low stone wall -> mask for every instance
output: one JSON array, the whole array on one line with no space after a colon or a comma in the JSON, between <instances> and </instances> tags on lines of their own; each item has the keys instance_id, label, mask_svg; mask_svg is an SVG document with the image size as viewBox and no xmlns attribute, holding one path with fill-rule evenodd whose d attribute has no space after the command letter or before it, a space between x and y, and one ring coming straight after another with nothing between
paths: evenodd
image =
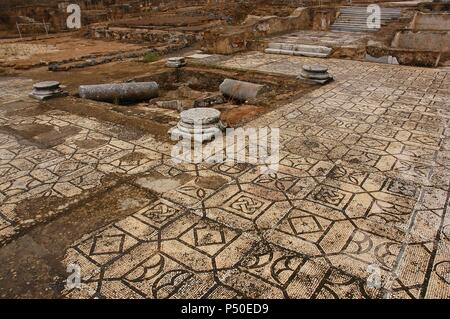
<instances>
[{"instance_id":1,"label":"low stone wall","mask_svg":"<svg viewBox=\"0 0 450 319\"><path fill-rule=\"evenodd\" d=\"M395 48L406 49L410 49L422 51L448 51L450 47L450 31L423 31L413 32L409 30L398 31L392 43L392 47Z\"/></svg>"},{"instance_id":2,"label":"low stone wall","mask_svg":"<svg viewBox=\"0 0 450 319\"><path fill-rule=\"evenodd\" d=\"M186 46L192 45L197 39L194 34L170 31L155 30L141 29L98 26L89 28L88 36L97 39L108 39L121 41L135 43L149 43L153 45L166 44L183 44Z\"/></svg>"},{"instance_id":3,"label":"low stone wall","mask_svg":"<svg viewBox=\"0 0 450 319\"><path fill-rule=\"evenodd\" d=\"M93 23L98 23L115 20L138 15L142 12L150 12L194 5L204 5L207 0L97 0L93 1L89 0L76 0L72 1L56 0L0 0L0 24L3 24L5 29L12 31L16 30L16 21L20 21L21 16L26 17L39 23L43 21L50 24L50 32L58 32L67 30L66 20L68 16L66 9L68 4L73 3L80 5L82 14L81 15L82 23L83 27ZM37 31L42 34L42 29Z\"/></svg>"},{"instance_id":4,"label":"low stone wall","mask_svg":"<svg viewBox=\"0 0 450 319\"><path fill-rule=\"evenodd\" d=\"M338 8L334 7L331 7L327 8L314 8L310 9L310 14L312 17L312 29L315 30L324 31L329 30L330 26L334 23L338 14Z\"/></svg>"},{"instance_id":5,"label":"low stone wall","mask_svg":"<svg viewBox=\"0 0 450 319\"><path fill-rule=\"evenodd\" d=\"M435 31L450 31L450 13L425 13L417 12L411 24L411 29L414 31L428 30Z\"/></svg>"},{"instance_id":6,"label":"low stone wall","mask_svg":"<svg viewBox=\"0 0 450 319\"><path fill-rule=\"evenodd\" d=\"M372 56L375 57L391 56L396 58L399 64L404 65L409 65L427 67L437 67L441 61L442 53L438 51L419 51L414 49L410 49L400 48L371 46L369 45L366 49L367 53Z\"/></svg>"},{"instance_id":7,"label":"low stone wall","mask_svg":"<svg viewBox=\"0 0 450 319\"><path fill-rule=\"evenodd\" d=\"M312 22L309 8L298 8L289 17L268 16L264 17L256 16L248 16L243 25L217 29L209 32L205 32L202 44L202 49L209 53L222 54L231 54L247 50L247 44L252 40L275 34L311 28Z\"/></svg>"}]
</instances>

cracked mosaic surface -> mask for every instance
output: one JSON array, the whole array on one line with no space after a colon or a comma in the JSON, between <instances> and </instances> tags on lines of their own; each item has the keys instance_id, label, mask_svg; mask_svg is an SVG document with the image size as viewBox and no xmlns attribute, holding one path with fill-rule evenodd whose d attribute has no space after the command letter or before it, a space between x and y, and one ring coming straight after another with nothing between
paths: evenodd
<instances>
[{"instance_id":1,"label":"cracked mosaic surface","mask_svg":"<svg viewBox=\"0 0 450 319\"><path fill-rule=\"evenodd\" d=\"M76 127L78 132L57 146L47 149L23 144L11 134L1 133L0 166L0 237L15 232L19 217L14 215L14 207L25 198L44 196L71 197L97 187L105 175L115 172L127 175L155 172L162 176L158 198L135 210L130 216L79 238L66 252L64 264L78 263L82 268L83 288L63 291L67 298L407 298L450 298L450 215L449 211L450 141L450 71L327 59L319 62L328 66L337 80L247 124L248 127L279 127L281 136L280 168L275 174L262 175L258 166L249 164L173 164L170 159L170 146L146 136L134 141L123 141L113 133L112 125L58 111L36 116L8 116L0 112L0 123L11 125L43 124L61 128L67 126ZM318 61L308 58L246 53L221 62L220 66L294 75L302 64ZM381 285L369 285L375 268L379 271ZM102 141L87 149L80 147L85 140ZM16 82L2 82L0 85L16 86ZM10 96L0 99L0 103L6 103Z\"/></svg>"}]
</instances>

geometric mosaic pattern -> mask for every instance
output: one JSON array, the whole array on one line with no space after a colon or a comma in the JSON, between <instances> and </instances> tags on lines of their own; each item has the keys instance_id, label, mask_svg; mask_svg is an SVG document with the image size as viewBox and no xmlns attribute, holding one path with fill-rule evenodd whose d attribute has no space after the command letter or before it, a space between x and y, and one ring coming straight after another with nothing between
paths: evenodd
<instances>
[{"instance_id":1,"label":"geometric mosaic pattern","mask_svg":"<svg viewBox=\"0 0 450 319\"><path fill-rule=\"evenodd\" d=\"M450 156L450 73L446 70L375 64L345 60L321 59L335 77L335 81L249 123L247 127L279 127L281 140L280 167L276 173L264 176L257 165L224 163L220 164L173 164L170 159L170 146L147 136L130 141L120 139L112 125L54 110L38 116L7 115L0 108L0 122L10 125L38 124L76 128L77 132L55 146L45 149L25 144L10 134L0 132L0 239L20 230L20 218L15 209L23 200L45 196L55 196L64 200L75 199L102 184L102 179L111 172L133 177L156 173L166 179L183 181L158 194L158 198L127 217L81 237L67 249L63 264L78 263L82 268L83 288L63 291L66 298L392 298L450 298L450 223L449 200ZM316 61L309 58L252 53L238 55L219 63L221 67L295 75L303 64ZM380 276L380 285L370 285L374 272Z\"/></svg>"},{"instance_id":2,"label":"geometric mosaic pattern","mask_svg":"<svg viewBox=\"0 0 450 319\"><path fill-rule=\"evenodd\" d=\"M29 104L36 103L27 97L31 81L11 79L0 82L1 92L8 92L8 95L0 95L0 124L4 125L0 131L0 243L5 241L13 235L47 217L45 216L31 216L27 220L17 214L21 202L31 201L37 198L59 198L63 200L74 200L94 189L102 185L102 179L109 174L114 173L132 175L147 171L160 161L162 154L143 145L153 144L154 149L158 149L158 143L151 143L149 136L130 142L119 139L118 134L119 130L112 124L102 123L75 115L60 111L50 111L40 115L19 115L20 111L12 113L16 105L13 101L25 101ZM27 132L41 127L52 129L48 132L38 132L31 138L26 139L7 131L6 127ZM65 137L54 146L43 145L39 142L43 139L48 140L51 134L58 134L69 130L75 133Z\"/></svg>"}]
</instances>

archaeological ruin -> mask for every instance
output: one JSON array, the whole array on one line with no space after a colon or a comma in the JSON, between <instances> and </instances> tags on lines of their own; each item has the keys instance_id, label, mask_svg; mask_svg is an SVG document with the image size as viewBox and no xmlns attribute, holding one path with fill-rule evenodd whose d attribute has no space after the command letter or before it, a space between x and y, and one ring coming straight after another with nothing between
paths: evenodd
<instances>
[{"instance_id":1,"label":"archaeological ruin","mask_svg":"<svg viewBox=\"0 0 450 319\"><path fill-rule=\"evenodd\" d=\"M0 299L174 299L178 300L237 299L450 299L450 0L8 0L0 1Z\"/></svg>"}]
</instances>

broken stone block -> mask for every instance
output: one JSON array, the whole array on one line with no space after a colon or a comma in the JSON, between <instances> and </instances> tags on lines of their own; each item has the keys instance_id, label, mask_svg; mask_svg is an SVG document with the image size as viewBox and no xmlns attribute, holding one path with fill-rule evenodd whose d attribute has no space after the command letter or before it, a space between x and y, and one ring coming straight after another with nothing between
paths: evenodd
<instances>
[{"instance_id":1,"label":"broken stone block","mask_svg":"<svg viewBox=\"0 0 450 319\"><path fill-rule=\"evenodd\" d=\"M58 71L59 67L59 63L57 62L50 62L48 66L48 70L51 71L56 72L54 71Z\"/></svg>"},{"instance_id":2,"label":"broken stone block","mask_svg":"<svg viewBox=\"0 0 450 319\"><path fill-rule=\"evenodd\" d=\"M180 113L181 118L176 127L172 128L169 132L174 138L183 138L183 140L189 140L204 143L213 140L216 135L221 133L224 128L222 123L220 121L221 112L212 108L194 108Z\"/></svg>"},{"instance_id":3,"label":"broken stone block","mask_svg":"<svg viewBox=\"0 0 450 319\"><path fill-rule=\"evenodd\" d=\"M158 107L162 108L175 110L182 111L183 109L183 102L179 100L173 100L169 101L157 101L156 104Z\"/></svg>"},{"instance_id":4,"label":"broken stone block","mask_svg":"<svg viewBox=\"0 0 450 319\"><path fill-rule=\"evenodd\" d=\"M304 81L315 84L317 83L320 84L325 84L333 80L333 77L328 73L328 69L326 66L318 65L303 65L302 70L300 74L297 78Z\"/></svg>"},{"instance_id":5,"label":"broken stone block","mask_svg":"<svg viewBox=\"0 0 450 319\"><path fill-rule=\"evenodd\" d=\"M186 65L186 62L184 57L172 57L167 60L166 65L168 67L174 68L178 68L182 67Z\"/></svg>"},{"instance_id":6,"label":"broken stone block","mask_svg":"<svg viewBox=\"0 0 450 319\"><path fill-rule=\"evenodd\" d=\"M208 58L213 56L209 54L194 53L196 54L193 54L189 56L187 56L188 58L195 59L203 59Z\"/></svg>"},{"instance_id":7,"label":"broken stone block","mask_svg":"<svg viewBox=\"0 0 450 319\"><path fill-rule=\"evenodd\" d=\"M60 86L60 83L56 81L43 81L45 82L40 82L33 85L33 89L29 96L36 99L41 100L46 100L48 99L67 95L67 93L62 90Z\"/></svg>"},{"instance_id":8,"label":"broken stone block","mask_svg":"<svg viewBox=\"0 0 450 319\"><path fill-rule=\"evenodd\" d=\"M109 84L91 85L83 85L79 87L79 93L82 98L99 101L115 103L126 102L134 102L152 99L159 96L159 85L155 82L130 82L128 83Z\"/></svg>"},{"instance_id":9,"label":"broken stone block","mask_svg":"<svg viewBox=\"0 0 450 319\"><path fill-rule=\"evenodd\" d=\"M206 96L208 97L199 98L194 101L193 107L196 108L206 107L210 107L213 105L222 104L226 102L224 96L221 94L214 94L216 95Z\"/></svg>"},{"instance_id":10,"label":"broken stone block","mask_svg":"<svg viewBox=\"0 0 450 319\"><path fill-rule=\"evenodd\" d=\"M237 80L229 79L225 79L220 86L220 92L225 95L237 100L242 101L246 101L251 100L256 98L265 92L266 92L267 88L265 85L263 85L247 82Z\"/></svg>"},{"instance_id":11,"label":"broken stone block","mask_svg":"<svg viewBox=\"0 0 450 319\"><path fill-rule=\"evenodd\" d=\"M328 47L315 45L307 45L283 43L269 43L268 48L264 51L267 53L274 54L278 54L300 56L304 56L321 58L325 58L331 55L332 49Z\"/></svg>"}]
</instances>

